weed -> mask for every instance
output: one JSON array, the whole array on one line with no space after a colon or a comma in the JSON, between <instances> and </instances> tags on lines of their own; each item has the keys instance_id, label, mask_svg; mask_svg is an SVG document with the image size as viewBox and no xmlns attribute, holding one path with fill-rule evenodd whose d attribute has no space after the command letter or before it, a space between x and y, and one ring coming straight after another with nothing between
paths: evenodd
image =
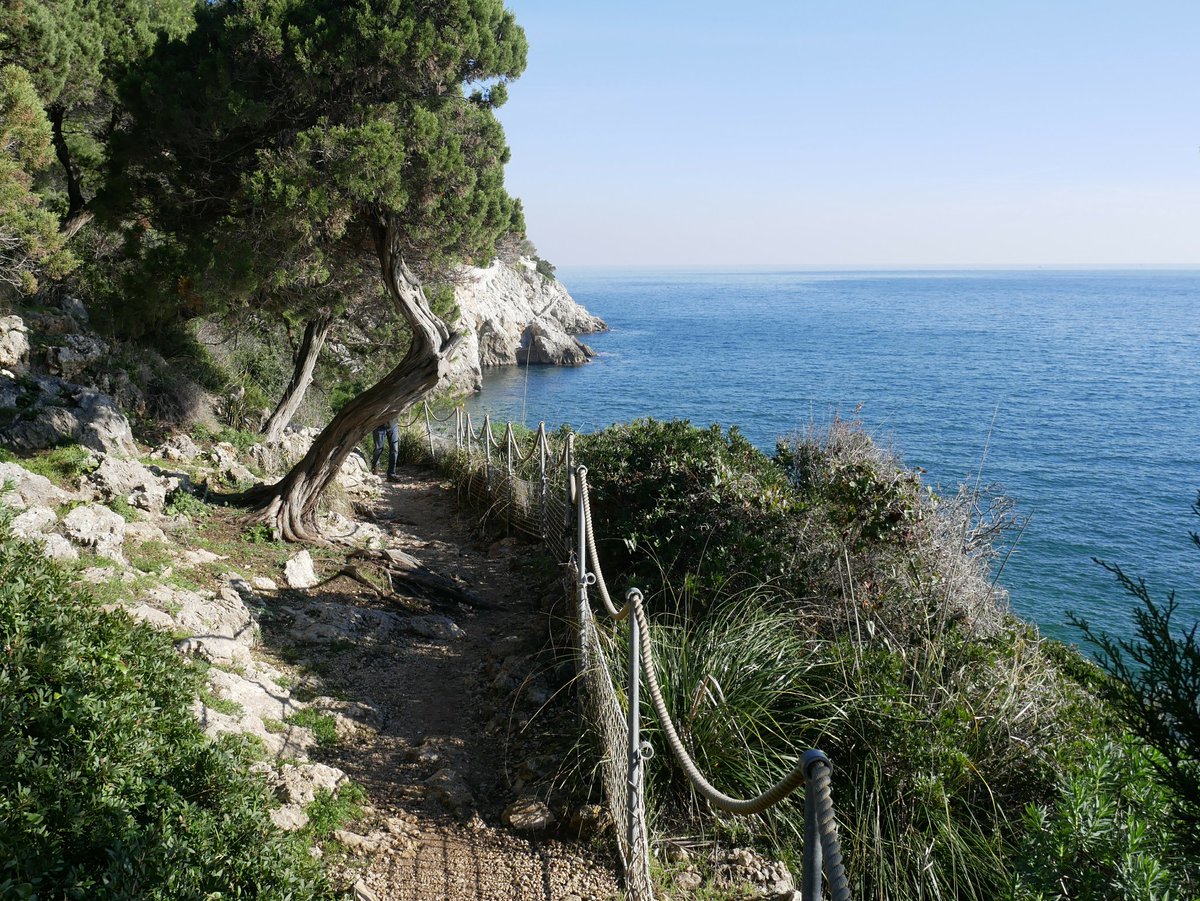
<instances>
[{"instance_id":1,"label":"weed","mask_svg":"<svg viewBox=\"0 0 1200 901\"><path fill-rule=\"evenodd\" d=\"M207 706L220 713L228 716L239 717L245 713L244 707L240 704L232 700L218 697L214 695L206 689L201 689L199 696L202 702Z\"/></svg>"},{"instance_id":2,"label":"weed","mask_svg":"<svg viewBox=\"0 0 1200 901\"><path fill-rule=\"evenodd\" d=\"M212 511L210 507L184 487L180 486L168 494L164 506L164 513L170 516L181 515L193 520L205 518Z\"/></svg>"},{"instance_id":3,"label":"weed","mask_svg":"<svg viewBox=\"0 0 1200 901\"><path fill-rule=\"evenodd\" d=\"M310 729L316 739L319 746L326 747L336 745L338 741L335 716L323 714L311 709L304 709L285 718L284 723Z\"/></svg>"},{"instance_id":4,"label":"weed","mask_svg":"<svg viewBox=\"0 0 1200 901\"><path fill-rule=\"evenodd\" d=\"M366 792L357 783L347 782L339 787L335 794L325 789L318 789L313 800L305 809L309 819L307 830L316 838L324 838L363 815L363 805L367 800Z\"/></svg>"}]
</instances>

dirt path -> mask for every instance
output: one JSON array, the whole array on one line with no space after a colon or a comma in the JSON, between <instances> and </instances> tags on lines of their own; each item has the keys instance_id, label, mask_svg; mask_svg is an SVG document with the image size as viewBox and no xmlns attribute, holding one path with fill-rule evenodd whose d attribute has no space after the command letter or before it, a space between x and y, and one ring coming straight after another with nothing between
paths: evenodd
<instances>
[{"instance_id":1,"label":"dirt path","mask_svg":"<svg viewBox=\"0 0 1200 901\"><path fill-rule=\"evenodd\" d=\"M402 637L344 650L332 658L328 679L346 698L367 700L382 714L379 728L321 755L363 786L381 817L403 821L411 840L375 856L363 881L384 901L476 900L577 901L620 897L610 855L583 844L544 837L529 840L501 822L504 808L517 797L506 749L510 710L501 709L493 686L499 661L510 655L535 651L547 626L531 590L513 569L513 556L522 550L505 541L486 546L471 536L472 521L459 516L452 490L432 471L406 468L399 483L387 484L376 514L377 523L391 533L391 544L415 556L436 572L460 581L484 601L479 606L434 611L445 614L465 633L456 637ZM355 602L382 607L395 602L359 596Z\"/></svg>"}]
</instances>

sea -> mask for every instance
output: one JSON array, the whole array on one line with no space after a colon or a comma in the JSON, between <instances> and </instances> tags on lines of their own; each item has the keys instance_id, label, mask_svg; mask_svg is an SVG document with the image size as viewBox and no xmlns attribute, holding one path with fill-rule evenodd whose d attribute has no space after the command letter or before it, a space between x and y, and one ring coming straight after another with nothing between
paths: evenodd
<instances>
[{"instance_id":1,"label":"sea","mask_svg":"<svg viewBox=\"0 0 1200 901\"><path fill-rule=\"evenodd\" d=\"M1189 539L1200 523L1192 508L1200 488L1200 270L1082 270L815 271L784 269L563 269L558 274L577 301L608 322L611 331L582 338L598 353L590 364L575 368L514 367L490 370L469 409L533 426L569 424L583 432L642 417L734 426L768 454L779 439L838 417L853 418L944 493L963 483L986 485L1015 501L1020 527L1009 535L996 566L995 579L1008 590L1013 611L1053 637L1079 643L1068 611L1121 638L1134 636L1133 601L1097 561L1119 564L1145 583L1159 601L1176 591L1178 627L1189 628L1200 619L1200 551Z\"/></svg>"}]
</instances>

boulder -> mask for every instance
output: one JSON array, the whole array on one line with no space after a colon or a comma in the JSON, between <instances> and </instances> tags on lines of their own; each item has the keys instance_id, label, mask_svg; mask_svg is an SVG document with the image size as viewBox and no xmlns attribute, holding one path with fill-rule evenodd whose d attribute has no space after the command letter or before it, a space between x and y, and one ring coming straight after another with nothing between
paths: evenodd
<instances>
[{"instance_id":1,"label":"boulder","mask_svg":"<svg viewBox=\"0 0 1200 901\"><path fill-rule=\"evenodd\" d=\"M594 356L594 352L588 347L556 326L538 322L528 325L521 336L516 356L516 362L520 365L580 365Z\"/></svg>"},{"instance_id":2,"label":"boulder","mask_svg":"<svg viewBox=\"0 0 1200 901\"><path fill-rule=\"evenodd\" d=\"M306 549L294 555L284 564L284 576L286 584L293 589L306 589L315 586L319 580L315 572L312 557Z\"/></svg>"},{"instance_id":3,"label":"boulder","mask_svg":"<svg viewBox=\"0 0 1200 901\"><path fill-rule=\"evenodd\" d=\"M40 537L46 558L62 562L73 562L79 559L78 551L66 538L58 534L49 534Z\"/></svg>"},{"instance_id":4,"label":"boulder","mask_svg":"<svg viewBox=\"0 0 1200 901\"><path fill-rule=\"evenodd\" d=\"M122 499L134 507L155 513L161 513L166 499L167 487L163 480L136 460L104 455L98 468L88 475L85 480L101 499L110 501L117 498Z\"/></svg>"},{"instance_id":5,"label":"boulder","mask_svg":"<svg viewBox=\"0 0 1200 901\"><path fill-rule=\"evenodd\" d=\"M199 455L200 450L187 434L176 434L169 438L151 453L152 457L172 462L183 462L190 461Z\"/></svg>"},{"instance_id":6,"label":"boulder","mask_svg":"<svg viewBox=\"0 0 1200 901\"><path fill-rule=\"evenodd\" d=\"M26 371L28 367L30 348L27 328L24 322L18 315L0 316L0 369L10 370L14 373L21 373Z\"/></svg>"},{"instance_id":7,"label":"boulder","mask_svg":"<svg viewBox=\"0 0 1200 901\"><path fill-rule=\"evenodd\" d=\"M0 431L0 441L11 448L21 451L34 451L68 443L78 443L94 450L126 456L136 456L136 450L129 423L110 397L97 391L56 378L41 376L23 382L18 415Z\"/></svg>"},{"instance_id":8,"label":"boulder","mask_svg":"<svg viewBox=\"0 0 1200 901\"><path fill-rule=\"evenodd\" d=\"M263 674L257 673L252 676L244 676L213 667L207 673L208 685L214 696L238 704L245 710L262 718L282 721L303 709L304 705L294 699L279 685Z\"/></svg>"},{"instance_id":9,"label":"boulder","mask_svg":"<svg viewBox=\"0 0 1200 901\"><path fill-rule=\"evenodd\" d=\"M58 507L72 499L71 495L60 489L43 476L32 473L15 463L2 462L0 466L0 485L11 482L12 488L3 494L2 502L11 508L18 510L34 507Z\"/></svg>"},{"instance_id":10,"label":"boulder","mask_svg":"<svg viewBox=\"0 0 1200 901\"><path fill-rule=\"evenodd\" d=\"M107 344L95 336L79 334L66 334L61 345L46 347L45 352L45 359L48 371L53 375L68 379L74 378L106 354L108 350Z\"/></svg>"},{"instance_id":11,"label":"boulder","mask_svg":"<svg viewBox=\"0 0 1200 901\"><path fill-rule=\"evenodd\" d=\"M87 504L73 509L64 517L63 524L66 537L76 544L93 549L96 554L121 563L125 562L121 550L124 539L126 523L120 515L99 504Z\"/></svg>"},{"instance_id":12,"label":"boulder","mask_svg":"<svg viewBox=\"0 0 1200 901\"><path fill-rule=\"evenodd\" d=\"M15 536L23 538L34 538L50 531L57 522L57 516L52 509L44 507L28 507L25 511L16 516L11 523L11 530Z\"/></svg>"}]
</instances>

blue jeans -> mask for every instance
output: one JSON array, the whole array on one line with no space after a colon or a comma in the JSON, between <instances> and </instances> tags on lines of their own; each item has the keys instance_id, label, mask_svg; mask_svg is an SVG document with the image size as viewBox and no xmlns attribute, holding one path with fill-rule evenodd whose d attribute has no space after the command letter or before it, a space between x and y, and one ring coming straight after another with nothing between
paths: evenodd
<instances>
[{"instance_id":1,"label":"blue jeans","mask_svg":"<svg viewBox=\"0 0 1200 901\"><path fill-rule=\"evenodd\" d=\"M372 471L376 469L383 452L385 439L388 451L388 465L387 476L395 475L398 455L399 431L397 421L389 424L380 426L373 430L373 451L371 467Z\"/></svg>"}]
</instances>

